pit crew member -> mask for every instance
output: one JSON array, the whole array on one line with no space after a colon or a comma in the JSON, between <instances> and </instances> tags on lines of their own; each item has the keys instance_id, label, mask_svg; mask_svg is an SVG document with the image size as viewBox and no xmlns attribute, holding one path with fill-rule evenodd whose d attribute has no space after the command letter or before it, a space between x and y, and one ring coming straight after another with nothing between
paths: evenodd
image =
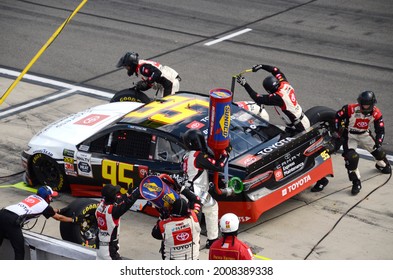
<instances>
[{"instance_id":1,"label":"pit crew member","mask_svg":"<svg viewBox=\"0 0 393 280\"><path fill-rule=\"evenodd\" d=\"M287 79L283 72L281 72L279 68L269 65L259 64L252 67L252 71L256 72L262 69L273 74L263 79L263 86L268 94L259 94L253 90L244 77L240 75L237 78L237 82L244 87L252 99L259 105L264 105L273 106L286 125L285 131L292 135L304 131L310 127L310 122L297 100L294 89ZM318 181L311 190L313 192L317 192L322 191L329 181L328 179L324 177Z\"/></svg>"},{"instance_id":2,"label":"pit crew member","mask_svg":"<svg viewBox=\"0 0 393 280\"><path fill-rule=\"evenodd\" d=\"M128 52L121 57L116 66L119 68L124 67L127 71L128 76L136 75L137 77L141 74L142 78L137 84L136 88L142 91L145 91L151 88L158 90L159 97L164 97L168 95L173 94L179 90L180 84L181 79L179 75L175 70L168 66L162 65L158 62L147 60L140 59L138 53L132 52Z\"/></svg>"},{"instance_id":3,"label":"pit crew member","mask_svg":"<svg viewBox=\"0 0 393 280\"><path fill-rule=\"evenodd\" d=\"M360 173L358 168L359 156L355 149L359 146L367 150L375 158L376 162L375 167L385 174L391 174L391 166L386 157L386 153L382 148L385 132L384 122L382 114L379 108L375 105L377 102L374 91L364 91L357 97L357 103L349 104L345 105L336 113L335 126L337 132L336 136L342 138L343 151L343 155L345 162L345 166L347 170L349 179L352 183L352 188L351 192L354 196L359 193L361 188ZM372 125L374 128L375 136L370 129Z\"/></svg>"},{"instance_id":4,"label":"pit crew member","mask_svg":"<svg viewBox=\"0 0 393 280\"><path fill-rule=\"evenodd\" d=\"M114 186L110 184L106 184L102 189L102 199L97 208L95 214L97 221L99 231L98 234L98 247L96 259L101 260L120 260L122 259L119 253L120 220L121 216L126 213L129 208L141 197L140 194L139 188L134 188L130 185L126 194L120 195L120 186Z\"/></svg>"},{"instance_id":5,"label":"pit crew member","mask_svg":"<svg viewBox=\"0 0 393 280\"><path fill-rule=\"evenodd\" d=\"M188 180L186 186L200 198L202 203L202 211L205 217L207 236L206 248L208 249L213 242L218 238L219 231L218 226L218 202L213 198L209 192L209 180L208 171L223 172L226 160L228 160L230 148L228 148L218 161L209 153L205 139L202 133L196 129L189 129L183 136L183 141L189 151L183 156L183 170L187 176Z\"/></svg>"},{"instance_id":6,"label":"pit crew member","mask_svg":"<svg viewBox=\"0 0 393 280\"><path fill-rule=\"evenodd\" d=\"M38 218L42 215L47 219L51 217L62 222L68 222L77 223L82 217L67 217L60 214L61 209L56 209L51 206L52 198L58 195L57 191L53 191L51 187L43 185L37 190L37 194L32 194L19 203L8 206L0 210L0 246L4 238L8 238L14 250L14 256L15 260L23 260L25 255L25 249L24 238L22 230L23 225L34 219Z\"/></svg>"},{"instance_id":7,"label":"pit crew member","mask_svg":"<svg viewBox=\"0 0 393 280\"><path fill-rule=\"evenodd\" d=\"M252 260L253 256L252 252L248 245L238 239L237 234L238 236L239 221L238 217L232 213L226 213L221 217L220 222L220 226L222 237L214 242L211 246L209 252L209 260Z\"/></svg>"}]
</instances>

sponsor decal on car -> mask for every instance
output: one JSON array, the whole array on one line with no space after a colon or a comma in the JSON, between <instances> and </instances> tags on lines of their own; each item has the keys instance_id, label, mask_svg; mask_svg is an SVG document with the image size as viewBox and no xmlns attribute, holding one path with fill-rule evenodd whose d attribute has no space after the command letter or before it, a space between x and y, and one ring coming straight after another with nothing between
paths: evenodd
<instances>
[{"instance_id":1,"label":"sponsor decal on car","mask_svg":"<svg viewBox=\"0 0 393 280\"><path fill-rule=\"evenodd\" d=\"M288 137L286 138L281 140L272 145L265 148L258 152L257 154L262 155L267 155L281 147L295 139L295 138Z\"/></svg>"},{"instance_id":2,"label":"sponsor decal on car","mask_svg":"<svg viewBox=\"0 0 393 280\"><path fill-rule=\"evenodd\" d=\"M148 167L146 166L138 166L138 170L139 178L143 178L147 176L148 172Z\"/></svg>"},{"instance_id":3,"label":"sponsor decal on car","mask_svg":"<svg viewBox=\"0 0 393 280\"><path fill-rule=\"evenodd\" d=\"M64 164L64 170L66 175L75 176L77 176L77 173L74 166L74 158L70 157L63 156L65 157L63 158Z\"/></svg>"},{"instance_id":4,"label":"sponsor decal on car","mask_svg":"<svg viewBox=\"0 0 393 280\"><path fill-rule=\"evenodd\" d=\"M230 106L228 105L224 107L224 111L222 117L219 122L220 124L222 136L225 138L227 138L229 134L230 116Z\"/></svg>"},{"instance_id":5,"label":"sponsor decal on car","mask_svg":"<svg viewBox=\"0 0 393 280\"><path fill-rule=\"evenodd\" d=\"M69 163L65 162L64 165L65 174L68 175L76 177L77 175L77 173L75 169L74 164Z\"/></svg>"},{"instance_id":6,"label":"sponsor decal on car","mask_svg":"<svg viewBox=\"0 0 393 280\"><path fill-rule=\"evenodd\" d=\"M311 176L308 174L307 174L296 181L292 183L288 186L282 189L282 193L281 191L282 196L285 196L296 190L301 187L305 184L311 181Z\"/></svg>"},{"instance_id":7,"label":"sponsor decal on car","mask_svg":"<svg viewBox=\"0 0 393 280\"><path fill-rule=\"evenodd\" d=\"M244 166L248 166L252 164L260 159L260 156L257 156L249 154L249 155L246 156L241 158L240 160L236 161L236 165L237 164Z\"/></svg>"},{"instance_id":8,"label":"sponsor decal on car","mask_svg":"<svg viewBox=\"0 0 393 280\"><path fill-rule=\"evenodd\" d=\"M202 123L195 120L193 121L187 125L186 126L187 128L192 129L199 129L203 127L204 126L206 125Z\"/></svg>"},{"instance_id":9,"label":"sponsor decal on car","mask_svg":"<svg viewBox=\"0 0 393 280\"><path fill-rule=\"evenodd\" d=\"M303 168L304 166L304 162L298 163L300 164L295 164L295 162L292 162L284 167L283 168L283 175L286 176L290 175L290 174L295 172Z\"/></svg>"},{"instance_id":10,"label":"sponsor decal on car","mask_svg":"<svg viewBox=\"0 0 393 280\"><path fill-rule=\"evenodd\" d=\"M81 145L79 148L80 151L88 151L89 150L89 146L85 145Z\"/></svg>"},{"instance_id":11,"label":"sponsor decal on car","mask_svg":"<svg viewBox=\"0 0 393 280\"><path fill-rule=\"evenodd\" d=\"M97 114L91 114L87 116L74 123L74 124L81 125L92 126L96 124L109 117L109 115Z\"/></svg>"},{"instance_id":12,"label":"sponsor decal on car","mask_svg":"<svg viewBox=\"0 0 393 280\"><path fill-rule=\"evenodd\" d=\"M39 149L41 150L37 150L33 151L33 154L38 154L36 153L43 154L44 154L50 157L53 157L53 153L49 151L46 149Z\"/></svg>"},{"instance_id":13,"label":"sponsor decal on car","mask_svg":"<svg viewBox=\"0 0 393 280\"><path fill-rule=\"evenodd\" d=\"M243 223L244 223L250 220L252 218L248 216L240 216L238 217L240 222Z\"/></svg>"},{"instance_id":14,"label":"sponsor decal on car","mask_svg":"<svg viewBox=\"0 0 393 280\"><path fill-rule=\"evenodd\" d=\"M277 168L279 169L274 170L274 176L276 181L280 181L283 177L284 179L284 175L281 167Z\"/></svg>"},{"instance_id":15,"label":"sponsor decal on car","mask_svg":"<svg viewBox=\"0 0 393 280\"><path fill-rule=\"evenodd\" d=\"M298 153L293 155L289 154L286 154L281 162L276 167L274 172L276 181L279 181L291 174L295 173L296 171L301 170L304 166L304 162L302 162L303 158L301 157L301 153Z\"/></svg>"},{"instance_id":16,"label":"sponsor decal on car","mask_svg":"<svg viewBox=\"0 0 393 280\"><path fill-rule=\"evenodd\" d=\"M63 151L63 156L68 157L72 157L73 159L74 155L74 151L73 150L65 149Z\"/></svg>"},{"instance_id":17,"label":"sponsor decal on car","mask_svg":"<svg viewBox=\"0 0 393 280\"><path fill-rule=\"evenodd\" d=\"M77 153L76 157L77 161L78 173L80 176L90 177L91 178L93 177L91 163L91 154L85 153Z\"/></svg>"}]
</instances>

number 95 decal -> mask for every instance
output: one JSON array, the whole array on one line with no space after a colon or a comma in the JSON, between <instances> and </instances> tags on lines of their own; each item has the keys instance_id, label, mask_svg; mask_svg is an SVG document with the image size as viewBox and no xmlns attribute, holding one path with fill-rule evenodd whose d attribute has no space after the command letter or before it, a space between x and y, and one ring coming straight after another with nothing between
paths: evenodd
<instances>
[{"instance_id":1,"label":"number 95 decal","mask_svg":"<svg viewBox=\"0 0 393 280\"><path fill-rule=\"evenodd\" d=\"M326 151L328 150L324 150L321 154L321 156L324 161L330 158L330 154Z\"/></svg>"}]
</instances>

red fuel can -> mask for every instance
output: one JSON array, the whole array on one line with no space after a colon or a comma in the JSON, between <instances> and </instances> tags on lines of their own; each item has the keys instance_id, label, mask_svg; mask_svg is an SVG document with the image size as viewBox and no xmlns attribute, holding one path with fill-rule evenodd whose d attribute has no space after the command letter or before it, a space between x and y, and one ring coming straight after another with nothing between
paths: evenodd
<instances>
[{"instance_id":1,"label":"red fuel can","mask_svg":"<svg viewBox=\"0 0 393 280\"><path fill-rule=\"evenodd\" d=\"M228 147L230 141L229 136L229 132L231 113L232 92L229 90L221 88L216 88L211 90L210 91L209 120L208 137L207 143L210 148L214 151L221 151Z\"/></svg>"}]
</instances>

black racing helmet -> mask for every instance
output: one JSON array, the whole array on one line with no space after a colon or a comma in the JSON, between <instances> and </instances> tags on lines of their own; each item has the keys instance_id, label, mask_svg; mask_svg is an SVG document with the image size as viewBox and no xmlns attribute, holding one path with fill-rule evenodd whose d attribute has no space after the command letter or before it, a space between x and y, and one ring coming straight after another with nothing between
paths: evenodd
<instances>
[{"instance_id":1,"label":"black racing helmet","mask_svg":"<svg viewBox=\"0 0 393 280\"><path fill-rule=\"evenodd\" d=\"M276 78L273 76L267 76L263 81L263 86L267 92L271 94L271 93L275 93L278 89L280 85L280 83L277 78Z\"/></svg>"},{"instance_id":2,"label":"black racing helmet","mask_svg":"<svg viewBox=\"0 0 393 280\"><path fill-rule=\"evenodd\" d=\"M185 217L189 216L190 211L189 210L188 202L183 198L179 198L172 204L172 208L171 215L177 217Z\"/></svg>"},{"instance_id":3,"label":"black racing helmet","mask_svg":"<svg viewBox=\"0 0 393 280\"><path fill-rule=\"evenodd\" d=\"M130 76L135 73L137 65L138 65L139 61L139 57L138 53L132 52L127 52L126 54L122 56L116 65L117 68L125 67L129 66L130 68L130 70L128 70L128 75Z\"/></svg>"},{"instance_id":4,"label":"black racing helmet","mask_svg":"<svg viewBox=\"0 0 393 280\"><path fill-rule=\"evenodd\" d=\"M193 150L207 152L207 147L205 139L201 131L196 129L189 129L183 136L183 142L187 147L189 150Z\"/></svg>"},{"instance_id":5,"label":"black racing helmet","mask_svg":"<svg viewBox=\"0 0 393 280\"><path fill-rule=\"evenodd\" d=\"M377 102L375 95L373 91L365 91L361 93L360 93L357 99L358 102L361 108L362 113L367 114L371 114L374 106ZM364 108L364 106L366 106L369 105L368 108Z\"/></svg>"},{"instance_id":6,"label":"black racing helmet","mask_svg":"<svg viewBox=\"0 0 393 280\"><path fill-rule=\"evenodd\" d=\"M101 192L106 204L112 204L116 201L117 197L117 196L120 192L120 186L114 186L110 184L105 184L101 191Z\"/></svg>"}]
</instances>

